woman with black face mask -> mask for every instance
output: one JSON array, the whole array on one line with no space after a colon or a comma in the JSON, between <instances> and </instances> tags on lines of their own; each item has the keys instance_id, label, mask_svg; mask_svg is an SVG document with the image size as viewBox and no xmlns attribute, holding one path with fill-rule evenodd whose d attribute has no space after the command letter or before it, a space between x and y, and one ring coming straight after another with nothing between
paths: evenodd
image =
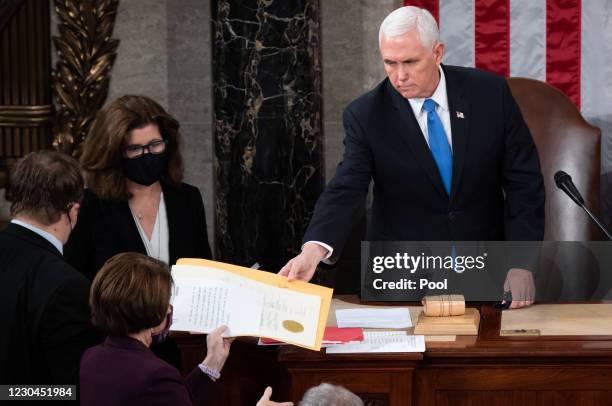
<instances>
[{"instance_id":1,"label":"woman with black face mask","mask_svg":"<svg viewBox=\"0 0 612 406\"><path fill-rule=\"evenodd\" d=\"M127 95L112 102L99 111L84 144L80 161L86 180L86 188L80 211L79 220L64 249L65 259L92 280L105 261L118 253L127 252L136 252L148 255L172 266L181 257L212 258L208 240L204 207L199 190L195 187L182 182L184 169L179 144L179 123L156 102L147 97ZM175 366L180 367L180 354L172 339L162 345L153 346L154 351L161 357Z\"/></svg>"},{"instance_id":2,"label":"woman with black face mask","mask_svg":"<svg viewBox=\"0 0 612 406\"><path fill-rule=\"evenodd\" d=\"M117 254L107 261L94 280L91 288L90 301L93 325L108 334L105 342L86 351L81 359L80 370L80 399L82 405L208 405L214 394L214 382L218 378L229 353L231 341L221 336L227 327L222 326L208 335L206 340L207 352L206 358L183 380L177 370L155 356L149 349L151 344L166 339L172 319L172 308L170 304L172 278L168 266L161 261L136 253Z\"/></svg>"},{"instance_id":3,"label":"woman with black face mask","mask_svg":"<svg viewBox=\"0 0 612 406\"><path fill-rule=\"evenodd\" d=\"M83 147L80 162L84 171L87 187L78 222L65 249L65 258L76 268L92 279L107 259L120 252L141 252L172 266L181 257L212 258L207 236L206 221L202 199L198 189L182 182L184 169L179 144L179 123L154 101L147 97L127 95L111 102L98 113Z\"/></svg>"}]
</instances>

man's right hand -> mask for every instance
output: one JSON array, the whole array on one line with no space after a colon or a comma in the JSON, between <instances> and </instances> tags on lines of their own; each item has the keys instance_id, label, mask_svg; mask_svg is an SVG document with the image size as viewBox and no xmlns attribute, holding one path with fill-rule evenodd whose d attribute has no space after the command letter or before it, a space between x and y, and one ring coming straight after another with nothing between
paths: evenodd
<instances>
[{"instance_id":1,"label":"man's right hand","mask_svg":"<svg viewBox=\"0 0 612 406\"><path fill-rule=\"evenodd\" d=\"M270 398L272 394L272 388L268 386L265 390L263 395L257 403L256 406L293 406L293 402L275 402L270 400Z\"/></svg>"},{"instance_id":2,"label":"man's right hand","mask_svg":"<svg viewBox=\"0 0 612 406\"><path fill-rule=\"evenodd\" d=\"M313 276L317 266L321 260L325 258L328 252L323 246L315 243L308 243L304 245L301 253L292 259L280 270L279 274L288 277L289 280L302 280L308 282Z\"/></svg>"}]
</instances>

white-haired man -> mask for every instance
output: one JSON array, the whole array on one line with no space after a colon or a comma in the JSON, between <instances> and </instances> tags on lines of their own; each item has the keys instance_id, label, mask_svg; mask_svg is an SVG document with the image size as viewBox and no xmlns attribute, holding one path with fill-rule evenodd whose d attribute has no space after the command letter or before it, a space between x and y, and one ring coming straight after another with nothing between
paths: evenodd
<instances>
[{"instance_id":1,"label":"white-haired man","mask_svg":"<svg viewBox=\"0 0 612 406\"><path fill-rule=\"evenodd\" d=\"M356 395L342 386L335 385L327 383L322 383L307 390L299 404L299 406L315 406L322 405L345 406L363 406L364 404L362 400Z\"/></svg>"},{"instance_id":2,"label":"white-haired man","mask_svg":"<svg viewBox=\"0 0 612 406\"><path fill-rule=\"evenodd\" d=\"M310 280L319 262L336 258L346 242L355 212L362 203L370 182L374 180L374 197L367 239L374 241L540 241L544 236L544 188L536 148L515 101L504 78L476 69L441 65L445 45L440 42L437 24L428 11L415 7L401 7L387 16L380 27L379 46L387 78L372 90L349 104L344 113L343 122L346 135L344 157L334 177L318 200L310 225L305 235L302 252L286 264L279 273L293 279ZM508 272L504 288L513 294L512 308L533 304L534 289L532 273L522 268L513 268Z\"/></svg>"}]
</instances>

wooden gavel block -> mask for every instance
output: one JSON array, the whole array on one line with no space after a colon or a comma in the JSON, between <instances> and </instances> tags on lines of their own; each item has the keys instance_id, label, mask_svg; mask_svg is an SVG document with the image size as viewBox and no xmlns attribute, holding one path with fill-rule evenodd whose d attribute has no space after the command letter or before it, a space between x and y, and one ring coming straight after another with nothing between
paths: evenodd
<instances>
[{"instance_id":1,"label":"wooden gavel block","mask_svg":"<svg viewBox=\"0 0 612 406\"><path fill-rule=\"evenodd\" d=\"M417 323L414 330L414 334L435 335L477 335L480 319L480 315L477 309L473 308L466 308L465 303L465 299L463 295L440 295L438 296L426 296L422 301L423 307L423 311L419 316Z\"/></svg>"}]
</instances>

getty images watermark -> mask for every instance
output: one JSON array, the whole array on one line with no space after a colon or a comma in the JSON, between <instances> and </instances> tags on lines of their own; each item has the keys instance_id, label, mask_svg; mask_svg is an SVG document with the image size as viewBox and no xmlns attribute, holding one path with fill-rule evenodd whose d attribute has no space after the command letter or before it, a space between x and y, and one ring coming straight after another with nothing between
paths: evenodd
<instances>
[{"instance_id":1,"label":"getty images watermark","mask_svg":"<svg viewBox=\"0 0 612 406\"><path fill-rule=\"evenodd\" d=\"M365 301L419 301L425 295L462 294L470 301L498 301L505 296L505 287L512 270L517 268L531 272L537 300L555 301L612 299L612 243L603 241L397 241L393 242L363 241L361 253L360 297Z\"/></svg>"},{"instance_id":2,"label":"getty images watermark","mask_svg":"<svg viewBox=\"0 0 612 406\"><path fill-rule=\"evenodd\" d=\"M461 273L466 271L483 270L486 266L486 259L488 255L486 252L481 255L474 256L468 255L457 255L453 253L457 249L450 248L451 253L445 256L439 255L427 255L423 252L418 255L411 255L406 252L402 253L398 252L393 255L372 257L372 264L371 269L374 274L380 274L386 271L398 271L408 273L411 275L425 271L429 272L442 271ZM448 290L448 278L441 278L441 280L431 280L425 277L421 277L417 279L405 278L389 281L382 278L376 278L372 280L372 286L375 290L398 289L414 290L431 289Z\"/></svg>"}]
</instances>

